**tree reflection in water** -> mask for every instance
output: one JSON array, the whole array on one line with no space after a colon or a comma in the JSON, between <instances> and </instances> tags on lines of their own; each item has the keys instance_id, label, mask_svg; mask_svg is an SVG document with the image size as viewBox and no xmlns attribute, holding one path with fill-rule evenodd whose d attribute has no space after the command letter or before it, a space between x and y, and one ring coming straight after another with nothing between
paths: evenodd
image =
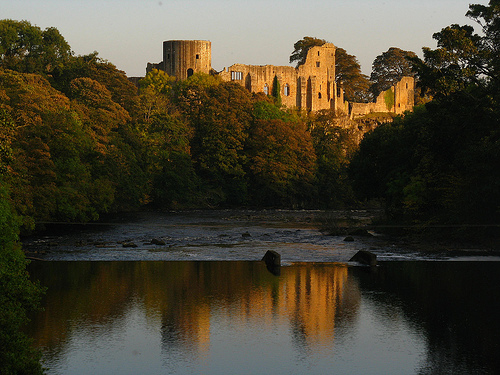
<instances>
[{"instance_id":1,"label":"tree reflection in water","mask_svg":"<svg viewBox=\"0 0 500 375\"><path fill-rule=\"evenodd\" d=\"M268 272L263 262L46 262L31 265L33 275L49 288L45 302L45 311L35 317L31 331L52 373L76 374L83 369L97 373L107 373L119 370L123 373L155 373L167 370L174 373L259 373L272 371L276 373L323 373L328 372L413 373L417 372L492 373L499 369L497 361L499 330L493 314L498 308L499 273L493 266L469 271L475 267L451 263L397 262L382 264L375 273L341 264L306 263L283 267L279 278Z\"/></svg>"}]
</instances>

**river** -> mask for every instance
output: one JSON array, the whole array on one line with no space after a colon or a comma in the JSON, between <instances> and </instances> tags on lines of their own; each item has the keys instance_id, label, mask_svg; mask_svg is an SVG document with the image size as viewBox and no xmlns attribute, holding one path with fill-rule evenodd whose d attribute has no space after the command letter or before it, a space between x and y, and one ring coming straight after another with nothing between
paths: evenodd
<instances>
[{"instance_id":1,"label":"river","mask_svg":"<svg viewBox=\"0 0 500 375\"><path fill-rule=\"evenodd\" d=\"M317 228L318 219L325 213L317 211L227 211L178 213L142 212L98 224L79 227L55 226L47 236L30 238L24 243L32 255L47 260L30 263L30 274L48 288L44 301L45 310L34 317L28 331L40 349L49 374L327 374L495 374L500 372L500 324L497 318L500 305L500 264L495 257L452 257L442 253L424 254L392 244L380 235L355 237L353 241L344 241L345 236L324 236ZM345 259L358 250L369 250L378 254L378 267L361 267ZM268 272L260 258L270 248L283 256L280 276ZM368 211L350 212L359 221L370 220Z\"/></svg>"}]
</instances>

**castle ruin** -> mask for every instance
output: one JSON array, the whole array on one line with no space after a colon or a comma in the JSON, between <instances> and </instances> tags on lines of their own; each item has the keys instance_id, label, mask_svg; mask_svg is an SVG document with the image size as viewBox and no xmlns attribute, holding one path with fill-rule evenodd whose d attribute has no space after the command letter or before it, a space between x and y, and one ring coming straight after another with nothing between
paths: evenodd
<instances>
[{"instance_id":1,"label":"castle ruin","mask_svg":"<svg viewBox=\"0 0 500 375\"><path fill-rule=\"evenodd\" d=\"M348 114L352 118L360 117L370 113L377 112L400 114L413 109L415 84L413 77L405 77L388 90L381 93L373 103L350 103L345 101L342 87L335 80L335 55L336 47L330 43L326 43L321 46L315 46L309 49L305 62L297 67L266 65L262 66L238 64L234 64L218 73L222 80L235 82L245 87L251 92L262 92L268 95L272 93L274 83L276 79L279 85L282 104L287 107L310 111L332 109L340 113ZM183 80L198 72L211 73L211 42L200 40L171 40L163 42L163 61L156 64L148 63L146 71L154 69L163 70L170 76L174 76L178 79Z\"/></svg>"}]
</instances>

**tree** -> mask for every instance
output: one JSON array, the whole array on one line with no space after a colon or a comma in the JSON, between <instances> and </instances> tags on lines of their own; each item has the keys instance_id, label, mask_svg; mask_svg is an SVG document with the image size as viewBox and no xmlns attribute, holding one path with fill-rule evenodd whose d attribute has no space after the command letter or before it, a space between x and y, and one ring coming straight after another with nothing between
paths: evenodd
<instances>
[{"instance_id":1,"label":"tree","mask_svg":"<svg viewBox=\"0 0 500 375\"><path fill-rule=\"evenodd\" d=\"M171 208L180 205L190 204L195 201L198 187L198 181L191 158L189 143L192 137L192 132L187 121L183 118L171 101L172 87L174 79L168 76L165 72L153 69L139 82L141 87L139 113L136 123L145 146L145 151L147 159L147 171L152 184L152 198L156 205Z\"/></svg>"},{"instance_id":2,"label":"tree","mask_svg":"<svg viewBox=\"0 0 500 375\"><path fill-rule=\"evenodd\" d=\"M314 114L309 126L315 153L317 157L317 168L315 178L315 183L318 193L318 206L326 208L337 208L345 204L353 203L354 198L347 174L347 169L351 158L354 152L357 147L353 130L348 128L339 126L338 120L335 116L335 112L331 110L323 110Z\"/></svg>"},{"instance_id":3,"label":"tree","mask_svg":"<svg viewBox=\"0 0 500 375\"><path fill-rule=\"evenodd\" d=\"M32 342L23 331L24 328L29 321L28 317L29 313L39 308L42 290L39 286L30 281L26 268L26 262L21 246L17 243L19 232L19 222L12 208L9 193L0 174L0 374L44 374L40 362L41 354L32 347Z\"/></svg>"},{"instance_id":4,"label":"tree","mask_svg":"<svg viewBox=\"0 0 500 375\"><path fill-rule=\"evenodd\" d=\"M488 232L489 226L500 221L500 177L496 171L500 169L500 123L500 87L498 77L498 31L500 15L500 1L490 1L489 6L471 5L467 14L480 22L484 35L475 34L471 26L450 25L433 36L438 42L437 50L424 49L424 60L413 58L421 82L431 91L435 99L403 118L397 118L394 123L381 126L365 136L356 155L351 164L351 175L355 181L358 192L363 192L365 197L382 197L386 200L389 215L392 219L425 225L444 224L463 226L462 231L477 236L476 231Z\"/></svg>"},{"instance_id":5,"label":"tree","mask_svg":"<svg viewBox=\"0 0 500 375\"><path fill-rule=\"evenodd\" d=\"M252 107L251 94L242 86L233 82L222 82L210 76L193 74L184 84L177 100L193 131L193 137L191 141L191 154L198 175L204 182L205 193L209 204L242 204L246 199L246 188L245 173L243 166L245 160L244 149L252 114Z\"/></svg>"},{"instance_id":6,"label":"tree","mask_svg":"<svg viewBox=\"0 0 500 375\"><path fill-rule=\"evenodd\" d=\"M414 76L413 66L410 59L416 57L416 53L409 51L405 51L395 47L391 47L389 50L376 57L372 65L372 71L370 79L373 82L370 90L373 94L375 98L382 92L387 90L396 83L404 76Z\"/></svg>"},{"instance_id":7,"label":"tree","mask_svg":"<svg viewBox=\"0 0 500 375\"><path fill-rule=\"evenodd\" d=\"M414 64L420 78L423 88L428 90L437 98L451 95L456 92L462 91L471 88L493 89L499 86L500 74L500 60L499 56L500 46L500 2L496 0L491 0L488 6L475 4L470 6L467 16L476 21L482 27L482 35L476 34L473 27L466 25L462 26L455 24L449 26L434 34L433 38L437 40L438 49L423 48L424 60L414 59Z\"/></svg>"},{"instance_id":8,"label":"tree","mask_svg":"<svg viewBox=\"0 0 500 375\"><path fill-rule=\"evenodd\" d=\"M297 61L297 67L305 63L309 49L315 46L321 46L326 43L326 40L307 36L302 39L298 41L294 44L294 50L291 55L289 61L291 63Z\"/></svg>"},{"instance_id":9,"label":"tree","mask_svg":"<svg viewBox=\"0 0 500 375\"><path fill-rule=\"evenodd\" d=\"M313 182L315 167L315 156L310 135L302 122L286 122L276 119L270 120L256 120L252 125L248 142L248 155L249 161L248 166L251 183L252 201L265 206L303 207L312 201L313 194Z\"/></svg>"},{"instance_id":10,"label":"tree","mask_svg":"<svg viewBox=\"0 0 500 375\"><path fill-rule=\"evenodd\" d=\"M32 342L22 330L28 322L28 313L39 308L42 289L36 284L30 281L26 268L26 261L21 247L18 243L21 221L15 212L9 189L9 175L12 171L10 164L13 153L11 146L13 140L12 137L15 132L15 124L6 108L0 108L0 374L43 374L40 360L41 356L39 351L33 349Z\"/></svg>"},{"instance_id":11,"label":"tree","mask_svg":"<svg viewBox=\"0 0 500 375\"><path fill-rule=\"evenodd\" d=\"M368 89L370 85L368 77L361 73L361 68L356 56L348 54L345 49L336 47L335 60L336 64L335 69L336 74L335 77L335 81L345 90L344 99L351 102L369 102L371 99L371 95Z\"/></svg>"},{"instance_id":12,"label":"tree","mask_svg":"<svg viewBox=\"0 0 500 375\"><path fill-rule=\"evenodd\" d=\"M72 56L63 64L58 65L51 74L49 79L53 87L62 92L67 96L71 96L71 84L74 79L81 78L89 78L105 86L112 96L112 100L128 111L133 112L136 108L137 92L137 88L133 83L129 81L124 72L119 70L111 63L99 58L97 51L90 54L82 56Z\"/></svg>"},{"instance_id":13,"label":"tree","mask_svg":"<svg viewBox=\"0 0 500 375\"><path fill-rule=\"evenodd\" d=\"M469 10L466 15L477 22L481 26L483 34L482 41L482 52L484 53L485 65L483 72L488 78L497 82L500 78L500 0L490 0L488 6L477 4L470 5Z\"/></svg>"},{"instance_id":14,"label":"tree","mask_svg":"<svg viewBox=\"0 0 500 375\"><path fill-rule=\"evenodd\" d=\"M273 97L275 102L278 107L280 107L282 103L281 95L280 84L277 76L275 74L275 76L273 80L271 96Z\"/></svg>"},{"instance_id":15,"label":"tree","mask_svg":"<svg viewBox=\"0 0 500 375\"><path fill-rule=\"evenodd\" d=\"M0 20L0 66L9 69L21 72L32 73L49 74L60 64L67 60L72 55L68 44L56 28L48 28L42 31L39 27L31 25L28 21Z\"/></svg>"}]
</instances>

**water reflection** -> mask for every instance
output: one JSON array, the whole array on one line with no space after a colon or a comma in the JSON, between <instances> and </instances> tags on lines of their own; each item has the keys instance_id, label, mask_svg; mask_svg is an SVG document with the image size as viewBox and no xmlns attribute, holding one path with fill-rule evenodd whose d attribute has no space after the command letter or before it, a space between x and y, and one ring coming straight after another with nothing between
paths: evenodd
<instances>
[{"instance_id":1,"label":"water reflection","mask_svg":"<svg viewBox=\"0 0 500 375\"><path fill-rule=\"evenodd\" d=\"M49 288L44 312L35 317L31 330L37 345L43 349L45 362L52 374L112 374L201 373L210 374L233 373L341 373L400 374L409 373L493 373L500 368L497 362L499 323L495 321L498 305L496 299L500 286L498 269L486 265L472 273L467 265L447 263L393 263L382 265L376 274L339 264L300 264L283 268L279 278L268 272L263 262L45 262L31 265L33 275Z\"/></svg>"}]
</instances>

